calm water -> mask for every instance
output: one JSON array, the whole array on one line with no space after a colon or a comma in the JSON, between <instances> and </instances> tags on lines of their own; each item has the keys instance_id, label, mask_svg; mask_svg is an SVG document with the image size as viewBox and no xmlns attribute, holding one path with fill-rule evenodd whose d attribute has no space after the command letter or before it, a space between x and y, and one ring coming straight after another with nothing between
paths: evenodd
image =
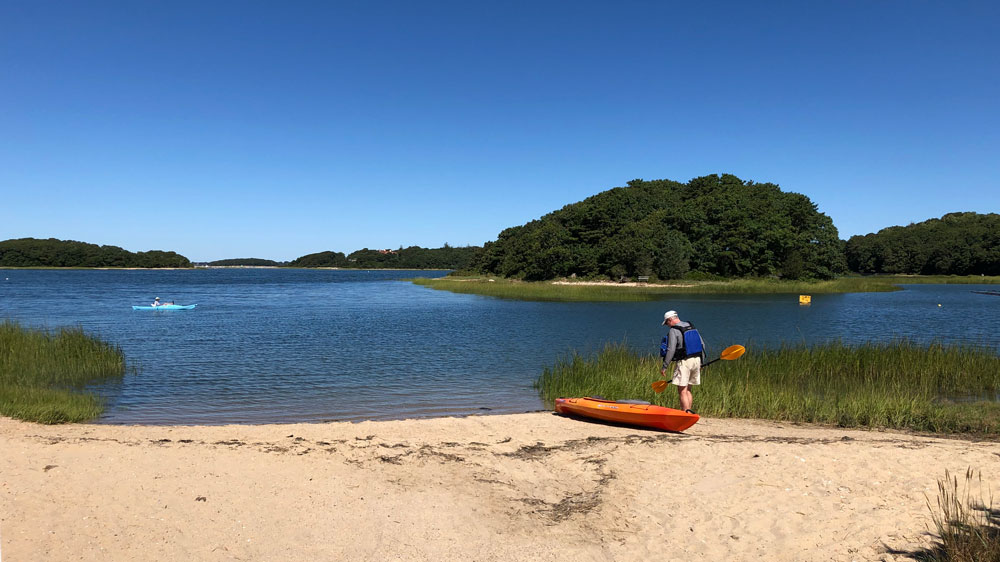
<instances>
[{"instance_id":1,"label":"calm water","mask_svg":"<svg viewBox=\"0 0 1000 562\"><path fill-rule=\"evenodd\" d=\"M237 269L183 271L102 271L0 270L0 319L12 319L31 327L79 326L121 346L140 372L103 391L111 407L101 421L109 423L248 423L405 418L462 414L523 412L543 408L532 384L544 367L572 349L591 352L609 342L628 341L631 346L655 352L664 329L660 326L664 309L673 308L700 328L712 352L737 343L753 347L783 342L841 340L852 342L908 337L924 342L934 338L1000 347L1000 297L974 294L971 290L993 290L996 286L914 285L901 292L813 296L812 306L799 307L796 295L691 296L650 303L544 303L511 301L425 289L400 279L418 276L440 276L445 272ZM131 304L149 304L154 297L199 306L191 311L132 311Z\"/></svg>"}]
</instances>

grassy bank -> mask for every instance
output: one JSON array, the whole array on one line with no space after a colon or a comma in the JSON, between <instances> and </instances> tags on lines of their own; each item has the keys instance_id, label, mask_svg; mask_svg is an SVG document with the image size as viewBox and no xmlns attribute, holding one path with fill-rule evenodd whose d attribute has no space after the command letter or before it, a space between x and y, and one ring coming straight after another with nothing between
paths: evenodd
<instances>
[{"instance_id":1,"label":"grassy bank","mask_svg":"<svg viewBox=\"0 0 1000 562\"><path fill-rule=\"evenodd\" d=\"M926 283L999 284L1000 277L898 276L845 277L827 281L786 281L770 279L738 279L719 281L686 281L633 285L611 283L595 284L576 282L557 284L550 281L530 282L500 278L448 276L435 279L422 278L412 279L413 283L434 289L518 300L549 301L644 301L659 300L670 296L689 294L811 294L862 292L883 292L899 290L898 284Z\"/></svg>"},{"instance_id":2,"label":"grassy bank","mask_svg":"<svg viewBox=\"0 0 1000 562\"><path fill-rule=\"evenodd\" d=\"M103 412L103 405L97 396L83 391L85 385L122 378L126 371L125 357L121 349L84 333L80 328L61 329L58 333L26 329L14 322L6 321L0 324L0 415L44 423L60 423L84 421L98 417Z\"/></svg>"},{"instance_id":3,"label":"grassy bank","mask_svg":"<svg viewBox=\"0 0 1000 562\"><path fill-rule=\"evenodd\" d=\"M850 346L834 343L811 346L788 346L777 349L749 349L744 357L731 362L721 361L707 367L695 392L695 411L711 417L736 417L833 424L845 427L897 428L942 433L973 433L1000 436L1000 359L994 350L966 346L918 345L904 340L891 343ZM622 344L610 345L593 357L571 356L546 369L536 383L542 398L550 404L556 397L598 395L613 399L641 399L665 406L677 408L677 393L671 385L661 394L654 393L649 385L659 377L660 357L637 355Z\"/></svg>"}]
</instances>

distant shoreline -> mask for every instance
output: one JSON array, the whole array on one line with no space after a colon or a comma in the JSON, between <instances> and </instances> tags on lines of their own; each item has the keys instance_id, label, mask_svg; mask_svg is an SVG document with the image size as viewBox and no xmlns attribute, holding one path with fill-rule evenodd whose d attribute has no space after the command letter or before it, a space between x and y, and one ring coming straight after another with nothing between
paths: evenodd
<instances>
[{"instance_id":1,"label":"distant shoreline","mask_svg":"<svg viewBox=\"0 0 1000 562\"><path fill-rule=\"evenodd\" d=\"M807 295L839 293L886 292L902 290L901 284L1000 284L1000 276L892 276L844 277L821 281L801 281L751 278L716 280L685 280L645 282L640 283L632 281L619 283L614 281L561 279L546 281L528 281L499 277L477 276L449 276L431 279L419 278L410 282L438 290L517 300L563 302L653 301L683 294L774 294Z\"/></svg>"}]
</instances>

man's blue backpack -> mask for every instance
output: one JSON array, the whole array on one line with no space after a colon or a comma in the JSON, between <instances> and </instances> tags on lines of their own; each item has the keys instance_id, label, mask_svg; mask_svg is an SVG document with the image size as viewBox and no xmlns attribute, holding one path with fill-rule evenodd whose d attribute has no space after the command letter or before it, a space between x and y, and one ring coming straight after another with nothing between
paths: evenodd
<instances>
[{"instance_id":1,"label":"man's blue backpack","mask_svg":"<svg viewBox=\"0 0 1000 562\"><path fill-rule=\"evenodd\" d=\"M679 350L675 350L675 357L672 359L682 359L701 354L703 351L702 341L699 332L692 324L686 327L676 326L670 328L682 331L682 339L683 345ZM665 357L669 346L667 337L663 337L661 341L660 352L660 357Z\"/></svg>"}]
</instances>

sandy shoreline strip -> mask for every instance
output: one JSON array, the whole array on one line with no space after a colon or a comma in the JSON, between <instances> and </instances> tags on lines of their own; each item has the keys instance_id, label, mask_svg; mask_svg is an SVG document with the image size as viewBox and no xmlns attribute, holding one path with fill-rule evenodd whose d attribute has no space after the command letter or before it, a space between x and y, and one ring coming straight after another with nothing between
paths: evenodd
<instances>
[{"instance_id":1,"label":"sandy shoreline strip","mask_svg":"<svg viewBox=\"0 0 1000 562\"><path fill-rule=\"evenodd\" d=\"M927 497L933 503L946 468L960 476L970 466L989 478L1000 473L1000 443L740 420L704 419L683 435L589 423L545 413L377 422L250 426L43 426L0 418L0 547L4 561L65 560L604 560L671 559L696 560L908 560L885 550L909 551L929 545Z\"/></svg>"},{"instance_id":2,"label":"sandy shoreline strip","mask_svg":"<svg viewBox=\"0 0 1000 562\"><path fill-rule=\"evenodd\" d=\"M647 287L658 288L681 287L694 287L696 284L660 283L636 282L594 281L554 281L550 284L557 285L566 285L571 286L575 285L584 286L626 287Z\"/></svg>"}]
</instances>

